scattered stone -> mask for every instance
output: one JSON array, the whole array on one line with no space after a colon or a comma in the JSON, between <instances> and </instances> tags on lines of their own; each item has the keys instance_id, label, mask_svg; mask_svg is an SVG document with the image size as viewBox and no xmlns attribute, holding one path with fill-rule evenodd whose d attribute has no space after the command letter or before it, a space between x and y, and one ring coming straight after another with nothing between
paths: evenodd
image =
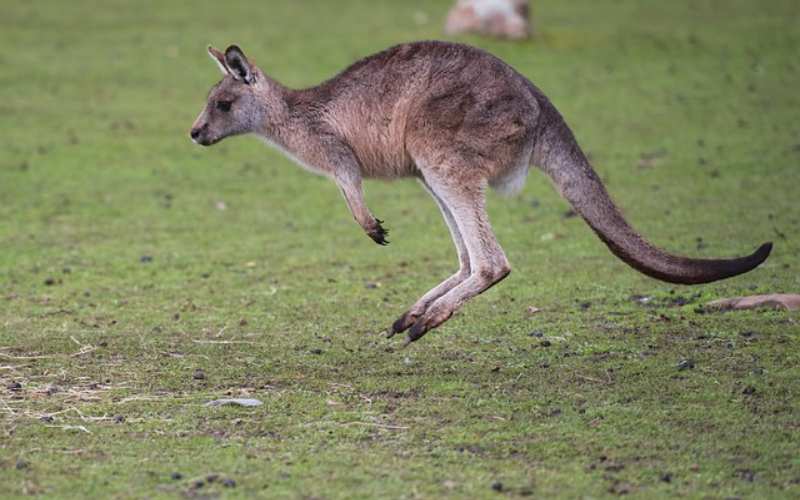
<instances>
[{"instance_id":1,"label":"scattered stone","mask_svg":"<svg viewBox=\"0 0 800 500\"><path fill-rule=\"evenodd\" d=\"M227 478L222 481L223 486L227 488L232 488L236 487L236 483L234 479Z\"/></svg>"},{"instance_id":2,"label":"scattered stone","mask_svg":"<svg viewBox=\"0 0 800 500\"><path fill-rule=\"evenodd\" d=\"M207 402L204 406L211 407L216 407L220 406L229 405L247 407L254 407L259 406L263 404L263 402L257 399L247 398L224 398Z\"/></svg>"},{"instance_id":3,"label":"scattered stone","mask_svg":"<svg viewBox=\"0 0 800 500\"><path fill-rule=\"evenodd\" d=\"M125 422L125 417L121 415L116 415L114 418L114 422L120 424Z\"/></svg>"},{"instance_id":4,"label":"scattered stone","mask_svg":"<svg viewBox=\"0 0 800 500\"><path fill-rule=\"evenodd\" d=\"M17 460L17 461L15 466L17 470L21 470L28 469L30 466L30 462L27 461L22 459Z\"/></svg>"},{"instance_id":5,"label":"scattered stone","mask_svg":"<svg viewBox=\"0 0 800 500\"><path fill-rule=\"evenodd\" d=\"M219 475L217 474L209 474L208 476L207 474L206 481L209 483L213 483L217 481L219 479Z\"/></svg>"},{"instance_id":6,"label":"scattered stone","mask_svg":"<svg viewBox=\"0 0 800 500\"><path fill-rule=\"evenodd\" d=\"M724 311L757 308L765 308L789 310L800 310L800 294L769 294L767 295L759 295L729 298L716 300L706 304L706 309Z\"/></svg>"},{"instance_id":7,"label":"scattered stone","mask_svg":"<svg viewBox=\"0 0 800 500\"><path fill-rule=\"evenodd\" d=\"M548 340L544 340L540 342L540 346L543 347L549 347L553 344Z\"/></svg>"},{"instance_id":8,"label":"scattered stone","mask_svg":"<svg viewBox=\"0 0 800 500\"><path fill-rule=\"evenodd\" d=\"M52 423L56 420L50 415L44 415L40 417L39 420L45 423Z\"/></svg>"},{"instance_id":9,"label":"scattered stone","mask_svg":"<svg viewBox=\"0 0 800 500\"><path fill-rule=\"evenodd\" d=\"M139 260L140 260L140 263L149 263L153 261L153 257L149 255L142 255Z\"/></svg>"},{"instance_id":10,"label":"scattered stone","mask_svg":"<svg viewBox=\"0 0 800 500\"><path fill-rule=\"evenodd\" d=\"M535 330L531 332L530 331L529 336L534 337L541 338L545 335L544 334L541 330Z\"/></svg>"},{"instance_id":11,"label":"scattered stone","mask_svg":"<svg viewBox=\"0 0 800 500\"><path fill-rule=\"evenodd\" d=\"M172 480L180 480L184 477L183 476L180 472L173 472L170 477L171 477Z\"/></svg>"},{"instance_id":12,"label":"scattered stone","mask_svg":"<svg viewBox=\"0 0 800 500\"><path fill-rule=\"evenodd\" d=\"M7 389L16 392L20 391L22 389L22 385L18 382L14 381L7 385Z\"/></svg>"},{"instance_id":13,"label":"scattered stone","mask_svg":"<svg viewBox=\"0 0 800 500\"><path fill-rule=\"evenodd\" d=\"M318 348L314 348L309 351L310 353L315 355L319 355L323 354L324 351L322 349Z\"/></svg>"},{"instance_id":14,"label":"scattered stone","mask_svg":"<svg viewBox=\"0 0 800 500\"><path fill-rule=\"evenodd\" d=\"M47 286L52 286L56 284L56 280L54 278L50 277L49 277L44 280L44 284Z\"/></svg>"},{"instance_id":15,"label":"scattered stone","mask_svg":"<svg viewBox=\"0 0 800 500\"><path fill-rule=\"evenodd\" d=\"M204 380L206 379L206 375L202 369L196 369L193 374L193 379L198 380Z\"/></svg>"},{"instance_id":16,"label":"scattered stone","mask_svg":"<svg viewBox=\"0 0 800 500\"><path fill-rule=\"evenodd\" d=\"M756 388L753 386L748 386L743 389L742 394L747 395L754 395L756 392Z\"/></svg>"},{"instance_id":17,"label":"scattered stone","mask_svg":"<svg viewBox=\"0 0 800 500\"><path fill-rule=\"evenodd\" d=\"M749 482L753 482L755 479L755 472L750 469L740 469L736 471L736 474L739 478Z\"/></svg>"},{"instance_id":18,"label":"scattered stone","mask_svg":"<svg viewBox=\"0 0 800 500\"><path fill-rule=\"evenodd\" d=\"M660 479L663 482L670 483L672 478L672 474L668 472L666 472L661 474Z\"/></svg>"},{"instance_id":19,"label":"scattered stone","mask_svg":"<svg viewBox=\"0 0 800 500\"><path fill-rule=\"evenodd\" d=\"M632 487L630 484L621 482L616 482L609 488L608 492L617 495L626 495L632 492Z\"/></svg>"},{"instance_id":20,"label":"scattered stone","mask_svg":"<svg viewBox=\"0 0 800 500\"><path fill-rule=\"evenodd\" d=\"M677 367L679 371L683 371L688 369L692 369L696 366L695 365L694 361L691 359L682 359L677 365Z\"/></svg>"},{"instance_id":21,"label":"scattered stone","mask_svg":"<svg viewBox=\"0 0 800 500\"><path fill-rule=\"evenodd\" d=\"M501 492L504 490L504 486L501 481L496 481L492 483L491 488L493 490L497 492Z\"/></svg>"}]
</instances>

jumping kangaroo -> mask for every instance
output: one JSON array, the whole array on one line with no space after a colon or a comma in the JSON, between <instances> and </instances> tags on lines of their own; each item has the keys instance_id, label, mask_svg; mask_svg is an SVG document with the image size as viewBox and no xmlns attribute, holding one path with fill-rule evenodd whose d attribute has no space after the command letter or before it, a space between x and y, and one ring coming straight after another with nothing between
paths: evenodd
<instances>
[{"instance_id":1,"label":"jumping kangaroo","mask_svg":"<svg viewBox=\"0 0 800 500\"><path fill-rule=\"evenodd\" d=\"M538 166L551 178L556 187L617 257L645 275L671 283L698 284L728 278L751 270L767 259L773 245L766 243L749 256L730 259L695 259L672 255L650 244L625 221L558 111L536 86L507 64L487 52L465 45L434 41L401 44L358 61L333 78L317 86L302 90L287 89L250 62L235 44L223 53L209 46L208 52L225 76L209 93L206 106L191 128L190 139L206 147L230 136L253 132L310 171L327 176L338 185L355 220L377 244L387 245L387 231L365 205L361 178L416 178L435 200L448 226L461 263L458 271L425 294L393 324L387 336L408 330L407 344L448 320L464 303L508 276L511 267L491 228L485 207L487 185L509 194L521 190L530 166Z\"/></svg>"}]
</instances>

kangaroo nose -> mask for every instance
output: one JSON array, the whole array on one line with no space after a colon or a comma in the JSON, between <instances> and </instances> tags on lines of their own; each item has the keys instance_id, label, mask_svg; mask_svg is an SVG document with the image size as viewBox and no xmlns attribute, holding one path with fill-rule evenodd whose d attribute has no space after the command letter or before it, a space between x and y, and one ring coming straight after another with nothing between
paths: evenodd
<instances>
[{"instance_id":1,"label":"kangaroo nose","mask_svg":"<svg viewBox=\"0 0 800 500\"><path fill-rule=\"evenodd\" d=\"M196 140L199 136L201 132L201 129L199 128L193 128L190 132L190 137L194 140Z\"/></svg>"}]
</instances>

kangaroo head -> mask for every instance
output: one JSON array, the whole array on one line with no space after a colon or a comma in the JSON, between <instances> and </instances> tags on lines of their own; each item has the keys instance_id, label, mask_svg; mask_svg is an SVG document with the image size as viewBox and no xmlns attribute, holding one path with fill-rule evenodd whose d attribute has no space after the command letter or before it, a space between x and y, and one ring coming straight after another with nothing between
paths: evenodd
<instances>
[{"instance_id":1,"label":"kangaroo head","mask_svg":"<svg viewBox=\"0 0 800 500\"><path fill-rule=\"evenodd\" d=\"M270 98L275 93L274 82L265 77L261 70L249 62L240 48L231 44L224 53L212 47L208 46L208 53L222 71L224 78L210 90L205 107L192 126L190 136L193 141L204 146L212 145L229 136L258 131L268 113Z\"/></svg>"}]
</instances>

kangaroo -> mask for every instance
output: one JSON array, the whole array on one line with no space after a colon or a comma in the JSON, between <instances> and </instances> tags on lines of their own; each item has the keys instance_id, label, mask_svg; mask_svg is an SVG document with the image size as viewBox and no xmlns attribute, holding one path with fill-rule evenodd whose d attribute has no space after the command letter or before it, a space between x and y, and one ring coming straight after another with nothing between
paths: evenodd
<instances>
[{"instance_id":1,"label":"kangaroo","mask_svg":"<svg viewBox=\"0 0 800 500\"><path fill-rule=\"evenodd\" d=\"M653 246L626 222L556 108L535 85L504 62L485 51L465 45L435 41L400 44L358 61L331 79L311 88L294 90L281 85L248 60L239 46L230 45L224 53L210 46L207 51L225 76L208 93L207 103L190 130L191 140L206 147L230 136L252 132L312 172L329 177L337 184L355 220L377 244L387 245L387 231L363 201L362 178L416 178L437 203L455 245L460 263L459 270L426 293L389 328L388 337L408 330L405 346L447 321L464 303L510 275L511 267L492 230L485 208L487 186L509 194L521 190L531 165L539 167L612 252L631 267L651 277L671 283L698 284L728 278L754 269L767 258L773 245L767 242L749 256L729 259L696 259L674 255Z\"/></svg>"}]
</instances>

